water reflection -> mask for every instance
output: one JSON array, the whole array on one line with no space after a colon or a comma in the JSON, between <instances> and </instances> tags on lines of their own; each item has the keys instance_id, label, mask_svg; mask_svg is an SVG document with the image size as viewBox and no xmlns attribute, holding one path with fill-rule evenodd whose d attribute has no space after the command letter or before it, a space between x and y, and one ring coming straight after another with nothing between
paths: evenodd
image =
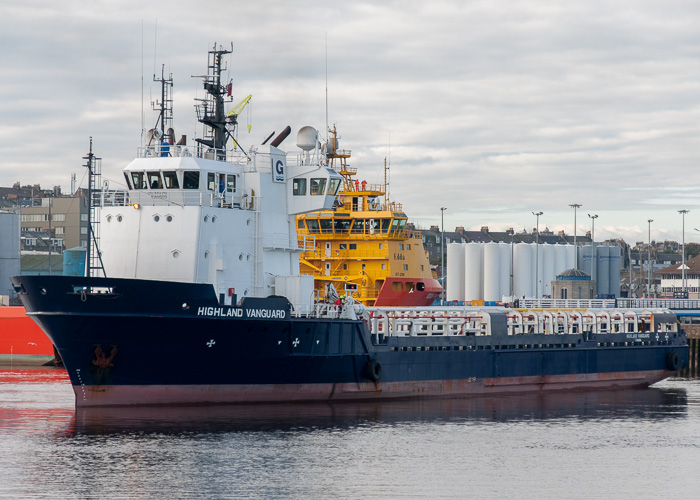
<instances>
[{"instance_id":1,"label":"water reflection","mask_svg":"<svg viewBox=\"0 0 700 500\"><path fill-rule=\"evenodd\" d=\"M663 389L651 388L637 390L488 397L461 399L325 404L223 405L218 406L89 408L76 410L74 432L79 434L142 433L209 433L255 431L348 428L377 423L390 424L429 422L481 421L485 422L534 421L568 419L629 419L638 418L659 420L676 418L687 415L687 392L683 389Z\"/></svg>"}]
</instances>

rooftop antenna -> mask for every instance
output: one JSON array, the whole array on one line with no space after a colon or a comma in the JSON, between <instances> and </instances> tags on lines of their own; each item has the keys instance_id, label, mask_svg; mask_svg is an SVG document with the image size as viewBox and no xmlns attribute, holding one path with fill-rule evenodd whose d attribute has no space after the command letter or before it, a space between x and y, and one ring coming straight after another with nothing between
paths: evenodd
<instances>
[{"instance_id":1,"label":"rooftop antenna","mask_svg":"<svg viewBox=\"0 0 700 500\"><path fill-rule=\"evenodd\" d=\"M172 74L171 73L167 79L164 75L164 63L161 70L161 77L157 79L154 73L153 82L161 82L161 96L160 103L157 99L152 105L154 110L158 110L158 118L154 128L159 132L160 137L163 137L167 131L169 127L172 127L173 113L173 101L171 96L173 84Z\"/></svg>"},{"instance_id":2,"label":"rooftop antenna","mask_svg":"<svg viewBox=\"0 0 700 500\"><path fill-rule=\"evenodd\" d=\"M388 158L389 160L387 165L387 160L385 157L385 204L388 205L390 198L389 194L390 178L390 153L391 147L390 132L389 137Z\"/></svg>"},{"instance_id":3,"label":"rooftop antenna","mask_svg":"<svg viewBox=\"0 0 700 500\"><path fill-rule=\"evenodd\" d=\"M328 143L329 136L328 117L328 59L327 54L328 56L327 43L327 30L325 36L325 95L325 119L326 139L326 143Z\"/></svg>"}]
</instances>

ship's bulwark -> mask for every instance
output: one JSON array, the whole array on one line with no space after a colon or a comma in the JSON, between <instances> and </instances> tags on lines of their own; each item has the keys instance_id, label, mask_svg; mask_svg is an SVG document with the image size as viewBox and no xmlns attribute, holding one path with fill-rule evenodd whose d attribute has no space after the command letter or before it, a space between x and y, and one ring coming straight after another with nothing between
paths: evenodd
<instances>
[{"instance_id":1,"label":"ship's bulwark","mask_svg":"<svg viewBox=\"0 0 700 500\"><path fill-rule=\"evenodd\" d=\"M446 397L548 390L593 389L646 386L687 365L688 349L682 331L669 340L643 345L621 342L625 334L605 334L608 347L595 338L586 339L583 335L447 336L378 337L371 335L363 320L293 318L284 298L246 299L239 308L219 307L211 286L141 280L30 276L12 278L31 316L41 324L59 350L72 382L78 406L382 399L418 397ZM101 293L83 292L99 284Z\"/></svg>"}]
</instances>

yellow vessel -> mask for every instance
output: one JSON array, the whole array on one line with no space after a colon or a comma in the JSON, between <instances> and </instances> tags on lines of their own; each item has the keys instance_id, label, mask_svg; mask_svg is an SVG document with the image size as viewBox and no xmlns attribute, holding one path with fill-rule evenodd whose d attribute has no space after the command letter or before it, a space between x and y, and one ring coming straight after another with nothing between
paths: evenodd
<instances>
[{"instance_id":1,"label":"yellow vessel","mask_svg":"<svg viewBox=\"0 0 700 500\"><path fill-rule=\"evenodd\" d=\"M441 294L442 289L438 281L433 277L423 245L420 232L406 229L407 217L400 204L388 201L385 163L385 179L382 185L369 184L356 178L357 170L346 165L351 151L339 149L337 133L334 127L326 151L330 166L343 176L343 183L333 210L309 213L297 216L297 229L300 247L304 250L300 257L300 272L315 277L315 288L320 298L324 298L327 283L332 283L338 292L350 292L355 300L369 306L424 306L432 304Z\"/></svg>"}]
</instances>

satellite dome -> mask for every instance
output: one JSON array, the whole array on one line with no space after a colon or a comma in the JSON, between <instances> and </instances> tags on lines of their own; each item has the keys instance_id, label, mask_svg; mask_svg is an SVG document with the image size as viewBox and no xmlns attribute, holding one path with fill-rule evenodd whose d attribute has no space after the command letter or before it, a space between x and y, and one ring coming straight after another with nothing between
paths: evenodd
<instances>
[{"instance_id":1,"label":"satellite dome","mask_svg":"<svg viewBox=\"0 0 700 500\"><path fill-rule=\"evenodd\" d=\"M310 126L303 126L299 131L297 135L297 146L305 151L310 151L316 148L318 140L318 131L314 128Z\"/></svg>"}]
</instances>

